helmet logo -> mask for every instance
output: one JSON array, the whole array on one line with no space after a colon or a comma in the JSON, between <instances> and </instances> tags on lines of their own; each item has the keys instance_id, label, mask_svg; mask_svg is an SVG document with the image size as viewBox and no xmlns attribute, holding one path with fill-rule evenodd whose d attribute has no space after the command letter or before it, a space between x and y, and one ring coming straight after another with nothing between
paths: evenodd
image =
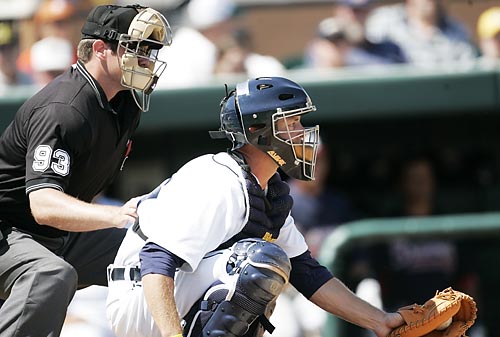
<instances>
[{"instance_id":1,"label":"helmet logo","mask_svg":"<svg viewBox=\"0 0 500 337\"><path fill-rule=\"evenodd\" d=\"M269 242L273 242L276 241L275 237L274 239L271 233L267 232L266 232L264 236L263 235L262 239Z\"/></svg>"},{"instance_id":2,"label":"helmet logo","mask_svg":"<svg viewBox=\"0 0 500 337\"><path fill-rule=\"evenodd\" d=\"M286 163L286 161L279 155L274 151L272 150L268 151L267 150L268 155L269 155L277 162L279 166L284 166Z\"/></svg>"}]
</instances>

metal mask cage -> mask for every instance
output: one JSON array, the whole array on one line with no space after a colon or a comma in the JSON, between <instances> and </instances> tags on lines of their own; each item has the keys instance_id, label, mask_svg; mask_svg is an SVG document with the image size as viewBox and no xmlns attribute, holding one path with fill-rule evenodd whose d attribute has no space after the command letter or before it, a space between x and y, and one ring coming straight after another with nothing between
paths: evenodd
<instances>
[{"instance_id":1,"label":"metal mask cage","mask_svg":"<svg viewBox=\"0 0 500 337\"><path fill-rule=\"evenodd\" d=\"M153 26L159 29L160 31L164 29L165 30L163 38L161 40L155 39L149 40L143 37L143 40L149 41L153 41L155 44L160 45L158 49L159 49L163 46L171 46L173 38L173 34L170 26L168 22L164 16L158 12L150 8L146 8L146 9L139 12L135 18L136 22L144 24L146 26ZM136 30L129 30L129 34L135 36L136 32L141 34L144 32L137 28Z\"/></svg>"},{"instance_id":2,"label":"metal mask cage","mask_svg":"<svg viewBox=\"0 0 500 337\"><path fill-rule=\"evenodd\" d=\"M122 72L121 83L124 87L130 88L134 92L133 96L136 103L142 111L149 111L150 95L154 89L159 78L165 70L167 65L166 61L158 59L160 44L155 40L150 39L134 38L127 34L121 34L119 38L117 53L119 54L121 47L124 51L121 60L121 68ZM124 58L128 59L127 65L124 64ZM147 64L147 67L140 66L143 62Z\"/></svg>"},{"instance_id":3,"label":"metal mask cage","mask_svg":"<svg viewBox=\"0 0 500 337\"><path fill-rule=\"evenodd\" d=\"M123 48L124 52L124 55L128 55L133 57L137 57L137 61L144 60L150 64L148 68L151 72L150 76L151 80L155 76L160 77L167 65L166 61L158 59L159 50L163 45L159 43L155 40L134 38L127 34L121 34L119 38L119 48ZM122 71L131 73L132 75L143 76L148 76L144 73L142 73L133 69L122 67ZM122 83L125 86L133 88L129 85Z\"/></svg>"},{"instance_id":4,"label":"metal mask cage","mask_svg":"<svg viewBox=\"0 0 500 337\"><path fill-rule=\"evenodd\" d=\"M301 108L284 111L278 107L277 112L272 115L273 124L272 125L274 138L281 142L285 143L291 147L294 157L296 165L301 165L304 176L312 180L314 179L315 166L316 164L319 141L319 126L317 125L313 127L303 127L299 130L290 130L287 119L303 115L316 110L316 107L308 104L307 108ZM286 128L285 130L278 130L277 125L282 119Z\"/></svg>"}]
</instances>

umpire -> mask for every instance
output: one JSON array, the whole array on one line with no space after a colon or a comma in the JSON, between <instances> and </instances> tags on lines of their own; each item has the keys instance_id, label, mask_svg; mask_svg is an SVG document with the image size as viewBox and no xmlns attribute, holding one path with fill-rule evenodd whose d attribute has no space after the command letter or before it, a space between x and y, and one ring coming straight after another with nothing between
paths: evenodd
<instances>
[{"instance_id":1,"label":"umpire","mask_svg":"<svg viewBox=\"0 0 500 337\"><path fill-rule=\"evenodd\" d=\"M110 184L121 169L131 147L131 137L139 124L141 112L147 110L149 96L166 64L155 58L156 50L171 44L171 30L163 15L153 9L139 6L124 6L106 5L93 8L82 28L82 38L78 47L78 62L23 104L12 122L0 137L0 298L5 301L0 309L0 337L59 336L65 317L67 307L77 289L91 285L106 285L106 268L113 259L126 231L124 227L136 219L136 202L131 200L121 207L91 204L93 198Z\"/></svg>"}]
</instances>

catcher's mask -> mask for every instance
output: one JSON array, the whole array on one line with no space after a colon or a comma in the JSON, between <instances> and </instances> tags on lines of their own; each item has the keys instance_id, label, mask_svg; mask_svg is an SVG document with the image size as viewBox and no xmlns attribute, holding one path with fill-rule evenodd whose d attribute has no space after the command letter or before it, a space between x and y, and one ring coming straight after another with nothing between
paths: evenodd
<instances>
[{"instance_id":1,"label":"catcher's mask","mask_svg":"<svg viewBox=\"0 0 500 337\"><path fill-rule=\"evenodd\" d=\"M308 95L302 87L293 81L279 77L262 77L237 84L236 89L226 94L221 103L221 126L219 131L211 132L212 138L227 138L232 141L233 146L232 150L236 150L246 144L251 144L269 155L281 168L288 176L302 180L313 180L314 176L319 140L319 126L309 127L302 127L300 117L316 109Z\"/></svg>"},{"instance_id":2,"label":"catcher's mask","mask_svg":"<svg viewBox=\"0 0 500 337\"><path fill-rule=\"evenodd\" d=\"M169 24L163 15L154 9L135 5L128 6L106 5L96 7L89 15L82 31L82 38L97 38L117 43L117 53L123 52L120 62L122 71L121 84L125 87L132 89L137 104L142 111L147 111L149 107L149 96L152 92L159 78L166 67L166 62L158 59L158 51L164 46L169 46L172 42L172 32ZM142 95L142 99L138 98L138 90Z\"/></svg>"}]
</instances>

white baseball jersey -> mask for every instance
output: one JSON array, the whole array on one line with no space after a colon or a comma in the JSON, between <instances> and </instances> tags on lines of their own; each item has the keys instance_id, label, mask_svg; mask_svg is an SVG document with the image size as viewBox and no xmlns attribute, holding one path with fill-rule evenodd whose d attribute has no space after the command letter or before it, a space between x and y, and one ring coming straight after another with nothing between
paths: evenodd
<instances>
[{"instance_id":1,"label":"white baseball jersey","mask_svg":"<svg viewBox=\"0 0 500 337\"><path fill-rule=\"evenodd\" d=\"M238 163L228 153L220 153L201 156L187 163L161 188L157 198L144 200L138 207L141 229L150 241L166 249L181 258L186 262L175 275L175 298L180 317L184 316L215 280L227 278L225 267L230 251L212 253L215 249L241 231L247 222L250 208L245 179ZM118 337L147 336L160 336L147 309L141 286L131 281L110 281L107 308L107 312L113 328ZM289 215L275 243L281 247L291 259L305 252L308 248L302 235L295 226L293 218ZM140 266L139 253L145 242L130 228L116 256L113 267L131 267Z\"/></svg>"}]
</instances>

